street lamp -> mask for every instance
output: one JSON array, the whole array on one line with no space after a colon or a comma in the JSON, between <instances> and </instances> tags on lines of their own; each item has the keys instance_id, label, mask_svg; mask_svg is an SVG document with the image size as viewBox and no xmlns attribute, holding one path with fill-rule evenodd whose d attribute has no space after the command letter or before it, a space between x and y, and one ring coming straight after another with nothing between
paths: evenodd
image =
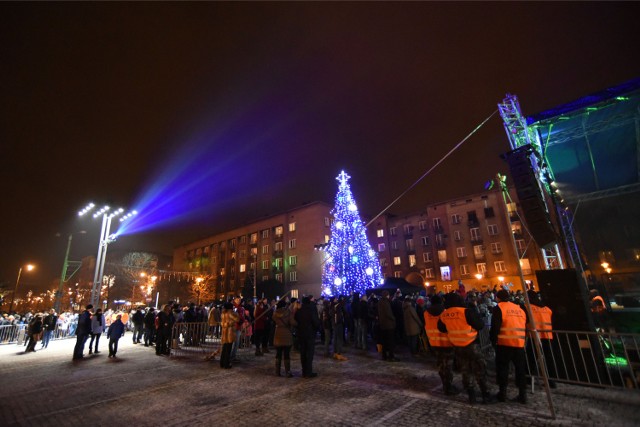
<instances>
[{"instance_id":1,"label":"street lamp","mask_svg":"<svg viewBox=\"0 0 640 427\"><path fill-rule=\"evenodd\" d=\"M12 295L12 298L9 309L9 313L11 313L15 299L15 295L16 295L23 267L21 266L19 270L17 278L15 287L14 292ZM36 267L28 263L28 265L26 265L26 269L27 271L31 271Z\"/></svg>"}]
</instances>

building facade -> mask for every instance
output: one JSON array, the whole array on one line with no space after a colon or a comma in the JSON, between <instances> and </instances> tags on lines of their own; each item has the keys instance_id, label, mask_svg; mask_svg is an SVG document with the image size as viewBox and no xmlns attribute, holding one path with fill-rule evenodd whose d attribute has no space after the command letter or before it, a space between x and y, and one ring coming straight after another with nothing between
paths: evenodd
<instances>
[{"instance_id":1,"label":"building facade","mask_svg":"<svg viewBox=\"0 0 640 427\"><path fill-rule=\"evenodd\" d=\"M536 286L535 270L544 269L545 265L540 250L530 236L525 232L515 197L515 191L511 195L513 201L505 205L501 191L490 191L452 200L428 205L425 211L413 215L380 217L370 226L369 235L372 246L378 250L384 277L403 278L417 287L423 286L446 292L457 288L461 280L467 290L474 289L480 290L511 284L514 290L522 288L518 267L519 258L524 279ZM515 248L511 236L512 232L515 239Z\"/></svg>"},{"instance_id":2,"label":"building facade","mask_svg":"<svg viewBox=\"0 0 640 427\"><path fill-rule=\"evenodd\" d=\"M246 290L263 283L283 283L285 291L291 291L292 297L306 293L318 295L321 288L321 269L322 255L313 248L317 245L328 242L331 222L331 206L321 202L315 202L244 225L174 249L174 265L177 270L193 272L206 276L209 286L214 286L216 298L223 298L233 295L254 296L247 294Z\"/></svg>"}]
</instances>

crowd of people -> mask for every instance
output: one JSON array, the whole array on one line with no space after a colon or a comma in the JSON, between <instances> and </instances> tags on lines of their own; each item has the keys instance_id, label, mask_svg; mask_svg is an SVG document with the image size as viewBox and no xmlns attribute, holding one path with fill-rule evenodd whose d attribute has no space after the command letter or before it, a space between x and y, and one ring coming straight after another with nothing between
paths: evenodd
<instances>
[{"instance_id":1,"label":"crowd of people","mask_svg":"<svg viewBox=\"0 0 640 427\"><path fill-rule=\"evenodd\" d=\"M226 301L206 305L190 303L184 306L172 301L157 310L152 307L139 307L127 312L105 311L88 305L80 314L65 313L58 316L54 310L23 317L27 324L26 352L33 352L39 340L42 348L47 348L54 330L64 328L68 336L76 336L73 360L83 359L87 340L90 354L99 354L100 338L106 333L110 357L117 358L118 342L128 329L134 343L154 348L158 356L168 356L175 340L186 346L199 346L208 336L220 341L220 347L207 357L214 360L218 354L221 368L230 369L238 361L238 348L255 347L256 358L275 351L275 375L294 377L291 361L291 350L299 351L302 377L311 378L318 376L313 367L316 346L321 347L324 356L347 362L345 347L364 352L377 351L383 360L392 363L399 362L395 352L398 345L406 346L411 358L427 350L436 356L436 364L445 395L458 395L461 390L454 385L454 363L460 372L462 387L467 392L470 403L506 401L510 363L515 367L515 381L518 388L517 402L526 404L526 369L525 347L528 329L534 320L542 341L552 339L551 310L543 305L537 292L529 291L533 320L524 308L524 294L520 291L512 292L505 289L481 292L467 291L461 286L457 291L427 295L403 295L399 290L392 295L388 292L316 298L309 295L299 299L286 297L278 300L260 299L256 301L235 296ZM488 384L485 354L480 345L479 331L488 330L491 344L495 350L497 394L491 395Z\"/></svg>"}]
</instances>

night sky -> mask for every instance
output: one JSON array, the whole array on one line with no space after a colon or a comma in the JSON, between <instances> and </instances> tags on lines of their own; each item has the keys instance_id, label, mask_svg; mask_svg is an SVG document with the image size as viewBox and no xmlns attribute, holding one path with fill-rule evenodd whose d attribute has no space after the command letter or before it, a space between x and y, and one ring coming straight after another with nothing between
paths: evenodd
<instances>
[{"instance_id":1,"label":"night sky","mask_svg":"<svg viewBox=\"0 0 640 427\"><path fill-rule=\"evenodd\" d=\"M516 94L526 116L640 76L638 19L640 3L287 3L4 3L0 3L0 161L1 208L0 281L15 283L19 266L33 261L39 270L21 279L21 287L47 287L60 273L68 233L84 230L89 234L74 237L70 259L96 254L100 221L78 220L75 213L89 201L144 210L112 247L172 253L172 248L246 221L319 199L332 204L338 187L335 178L343 168L352 176L351 187L361 212L372 217L381 211L497 108L507 92ZM446 161L390 209L393 214L415 212L436 201L482 191L485 181L508 167L498 156L510 149L498 113Z\"/></svg>"}]
</instances>

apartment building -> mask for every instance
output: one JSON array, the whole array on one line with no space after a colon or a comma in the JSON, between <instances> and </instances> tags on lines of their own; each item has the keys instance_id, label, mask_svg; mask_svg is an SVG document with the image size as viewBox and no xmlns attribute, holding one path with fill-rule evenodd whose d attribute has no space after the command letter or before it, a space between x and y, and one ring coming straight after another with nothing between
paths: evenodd
<instances>
[{"instance_id":1,"label":"apartment building","mask_svg":"<svg viewBox=\"0 0 640 427\"><path fill-rule=\"evenodd\" d=\"M403 216L387 216L377 219L368 232L372 247L379 251L383 275L387 277L404 278L417 287L427 286L438 291L447 291L458 288L458 282L462 281L467 289L488 289L497 286L512 284L514 289L522 288L518 268L519 258L525 280L536 285L535 270L544 268L544 262L534 241L524 231L516 202L505 205L500 191L490 191L461 198L429 205L424 212ZM512 232L515 238L515 249L511 236ZM512 201L517 196L513 190Z\"/></svg>"},{"instance_id":2,"label":"apartment building","mask_svg":"<svg viewBox=\"0 0 640 427\"><path fill-rule=\"evenodd\" d=\"M332 206L321 202L314 202L271 216L250 223L179 247L174 250L173 261L174 268L179 271L187 271L207 275L209 284L215 286L216 298L224 298L230 295L242 295L247 284L260 283L283 283L285 291L291 291L293 296L311 293L318 295L321 288L321 272L322 254L313 248L317 245L329 242Z\"/></svg>"}]
</instances>

